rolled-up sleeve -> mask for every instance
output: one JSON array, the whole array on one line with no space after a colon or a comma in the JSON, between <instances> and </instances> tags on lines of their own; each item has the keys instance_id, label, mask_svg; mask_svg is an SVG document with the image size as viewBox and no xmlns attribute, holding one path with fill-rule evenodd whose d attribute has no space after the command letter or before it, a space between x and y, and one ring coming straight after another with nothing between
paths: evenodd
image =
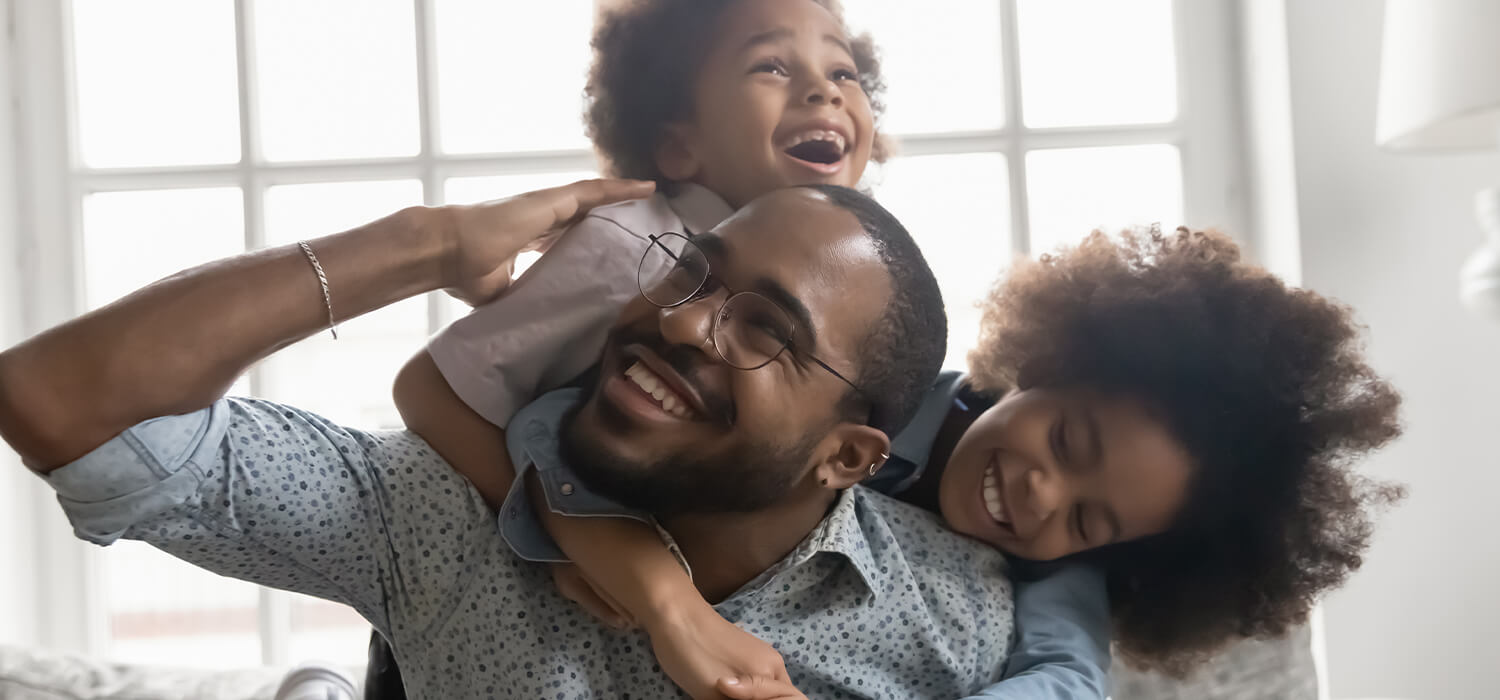
<instances>
[{"instance_id":1,"label":"rolled-up sleeve","mask_svg":"<svg viewBox=\"0 0 1500 700\"><path fill-rule=\"evenodd\" d=\"M1018 639L1009 657L1004 680L964 700L1035 699L1105 699L1109 691L1110 633L1109 607L1104 573L1094 566L1075 563L1067 565L1039 580L1017 583L1015 611Z\"/></svg>"},{"instance_id":2,"label":"rolled-up sleeve","mask_svg":"<svg viewBox=\"0 0 1500 700\"><path fill-rule=\"evenodd\" d=\"M227 576L349 604L384 631L434 623L450 608L467 563L481 557L495 525L480 496L413 433L393 431L368 433L343 428L309 412L261 400L225 399L194 413L149 420L133 427L74 462L46 475L79 538L105 546L120 538L140 540L205 569Z\"/></svg>"}]
</instances>

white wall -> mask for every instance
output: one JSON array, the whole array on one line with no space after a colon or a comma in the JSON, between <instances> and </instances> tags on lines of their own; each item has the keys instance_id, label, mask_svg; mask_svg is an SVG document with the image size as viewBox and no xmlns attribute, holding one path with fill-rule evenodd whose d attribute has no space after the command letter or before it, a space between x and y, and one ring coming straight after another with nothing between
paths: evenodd
<instances>
[{"instance_id":1,"label":"white wall","mask_svg":"<svg viewBox=\"0 0 1500 700\"><path fill-rule=\"evenodd\" d=\"M1456 302L1457 269L1480 240L1470 201L1478 188L1500 185L1500 152L1473 156L1423 156L1387 154L1372 146L1382 4L1368 0L1287 0L1287 16L1303 283L1352 304L1370 330L1369 350L1375 365L1399 385L1405 396L1406 436L1367 465L1370 473L1408 483L1410 498L1383 519L1364 569L1325 605L1330 690L1334 698L1377 696L1454 700L1498 697L1494 672L1500 653L1500 531L1493 515L1500 510L1500 324L1468 315Z\"/></svg>"},{"instance_id":2,"label":"white wall","mask_svg":"<svg viewBox=\"0 0 1500 700\"><path fill-rule=\"evenodd\" d=\"M34 529L37 480L23 472L14 454L0 443L0 558L6 573L0 576L0 643L30 644L38 640L40 621L37 615L40 583L36 568ZM22 282L16 191L17 144L12 103L7 99L0 110L0 349L21 340L23 330L21 294ZM14 61L8 35L0 37L0 95L12 95ZM0 0L0 16L9 17L9 0Z\"/></svg>"}]
</instances>

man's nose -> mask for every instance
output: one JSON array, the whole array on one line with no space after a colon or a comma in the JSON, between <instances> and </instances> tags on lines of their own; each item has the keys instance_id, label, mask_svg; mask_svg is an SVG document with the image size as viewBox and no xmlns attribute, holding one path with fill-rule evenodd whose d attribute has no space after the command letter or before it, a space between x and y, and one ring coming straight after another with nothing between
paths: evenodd
<instances>
[{"instance_id":1,"label":"man's nose","mask_svg":"<svg viewBox=\"0 0 1500 700\"><path fill-rule=\"evenodd\" d=\"M678 306L659 309L660 329L663 340L672 345L695 347L700 349L713 361L718 362L721 358L713 346L713 337L714 318L722 303L721 294L711 294L684 303Z\"/></svg>"}]
</instances>

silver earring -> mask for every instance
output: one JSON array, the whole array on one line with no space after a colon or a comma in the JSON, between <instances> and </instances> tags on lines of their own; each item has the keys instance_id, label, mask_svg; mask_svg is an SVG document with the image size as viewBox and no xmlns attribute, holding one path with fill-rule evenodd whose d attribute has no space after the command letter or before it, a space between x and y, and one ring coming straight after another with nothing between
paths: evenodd
<instances>
[{"instance_id":1,"label":"silver earring","mask_svg":"<svg viewBox=\"0 0 1500 700\"><path fill-rule=\"evenodd\" d=\"M878 469L881 463L877 462L871 464L868 469L868 476L874 476ZM885 453L881 453L882 460L885 460L889 458L889 455Z\"/></svg>"}]
</instances>

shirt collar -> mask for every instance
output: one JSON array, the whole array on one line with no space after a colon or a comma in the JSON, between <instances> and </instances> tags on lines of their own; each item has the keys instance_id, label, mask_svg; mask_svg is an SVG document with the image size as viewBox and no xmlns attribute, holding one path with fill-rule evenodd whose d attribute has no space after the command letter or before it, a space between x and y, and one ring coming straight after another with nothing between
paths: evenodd
<instances>
[{"instance_id":1,"label":"shirt collar","mask_svg":"<svg viewBox=\"0 0 1500 700\"><path fill-rule=\"evenodd\" d=\"M681 183L676 186L676 194L669 199L669 205L681 220L688 233L695 235L709 231L734 213L734 209L713 191L694 183Z\"/></svg>"},{"instance_id":2,"label":"shirt collar","mask_svg":"<svg viewBox=\"0 0 1500 700\"><path fill-rule=\"evenodd\" d=\"M945 371L939 375L932 388L924 397L915 415L905 428L893 438L891 449L892 456L905 460L915 466L918 472L924 470L930 455L932 446L963 384L964 375L956 371Z\"/></svg>"}]
</instances>

